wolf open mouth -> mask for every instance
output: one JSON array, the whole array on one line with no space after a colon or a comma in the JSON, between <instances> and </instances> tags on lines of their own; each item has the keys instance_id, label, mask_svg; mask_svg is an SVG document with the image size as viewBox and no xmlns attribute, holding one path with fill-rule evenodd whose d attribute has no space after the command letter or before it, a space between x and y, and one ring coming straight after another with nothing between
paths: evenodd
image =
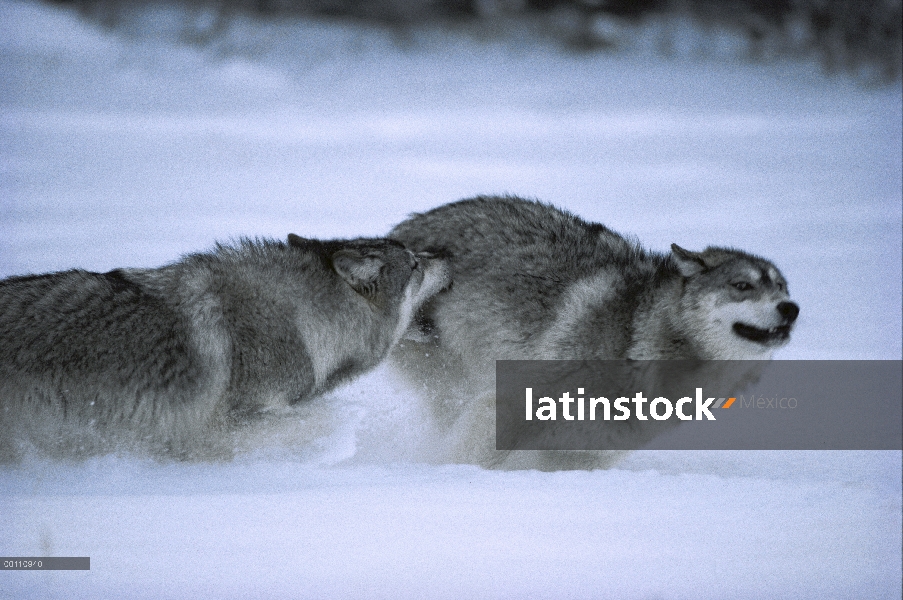
<instances>
[{"instance_id":1,"label":"wolf open mouth","mask_svg":"<svg viewBox=\"0 0 903 600\"><path fill-rule=\"evenodd\" d=\"M776 341L785 341L789 336L791 328L790 324L778 326L767 329L763 329L737 322L733 324L733 329L736 334L751 341L763 344Z\"/></svg>"}]
</instances>

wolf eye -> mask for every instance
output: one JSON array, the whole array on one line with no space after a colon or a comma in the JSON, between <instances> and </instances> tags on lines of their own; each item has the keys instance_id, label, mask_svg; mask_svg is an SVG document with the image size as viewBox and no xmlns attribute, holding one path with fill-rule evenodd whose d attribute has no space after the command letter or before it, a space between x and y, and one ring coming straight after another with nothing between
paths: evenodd
<instances>
[{"instance_id":1,"label":"wolf eye","mask_svg":"<svg viewBox=\"0 0 903 600\"><path fill-rule=\"evenodd\" d=\"M744 281L740 281L732 284L731 285L740 291L747 291L753 289L753 286L749 283Z\"/></svg>"}]
</instances>

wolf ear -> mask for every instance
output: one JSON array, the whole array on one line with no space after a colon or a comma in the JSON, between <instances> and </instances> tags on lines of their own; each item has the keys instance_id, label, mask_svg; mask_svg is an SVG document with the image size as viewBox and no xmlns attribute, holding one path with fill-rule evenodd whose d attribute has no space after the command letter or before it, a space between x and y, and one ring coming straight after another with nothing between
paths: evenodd
<instances>
[{"instance_id":1,"label":"wolf ear","mask_svg":"<svg viewBox=\"0 0 903 600\"><path fill-rule=\"evenodd\" d=\"M370 256L363 256L352 250L343 249L336 252L332 256L332 265L334 270L358 293L366 297L372 297L376 291L377 281L385 264L381 259Z\"/></svg>"},{"instance_id":2,"label":"wolf ear","mask_svg":"<svg viewBox=\"0 0 903 600\"><path fill-rule=\"evenodd\" d=\"M682 248L673 242L671 248L673 257L678 267L679 271L683 277L691 277L700 273L708 268L702 257L701 253L692 252Z\"/></svg>"},{"instance_id":3,"label":"wolf ear","mask_svg":"<svg viewBox=\"0 0 903 600\"><path fill-rule=\"evenodd\" d=\"M289 232L288 237L288 244L291 246L302 247L307 245L311 241Z\"/></svg>"}]
</instances>

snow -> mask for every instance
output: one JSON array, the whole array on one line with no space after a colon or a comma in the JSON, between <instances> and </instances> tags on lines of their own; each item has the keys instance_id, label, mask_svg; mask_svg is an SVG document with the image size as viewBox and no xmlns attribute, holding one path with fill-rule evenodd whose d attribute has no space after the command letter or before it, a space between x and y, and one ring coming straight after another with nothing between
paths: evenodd
<instances>
[{"instance_id":1,"label":"snow","mask_svg":"<svg viewBox=\"0 0 903 600\"><path fill-rule=\"evenodd\" d=\"M868 87L842 77L826 77L808 63L755 64L727 58L662 58L642 53L573 56L540 44L417 32L401 42L384 31L323 22L273 24L239 19L215 44L205 47L177 44L174 33L185 18L162 10L143 14L115 33L92 26L66 11L40 4L2 0L0 12L0 277L78 267L99 271L125 266L157 266L239 236L351 237L383 234L408 214L471 195L509 192L548 200L664 251L672 241L695 250L709 244L734 245L776 260L802 309L798 329L780 359L901 359L903 256L901 86ZM0 556L91 556L90 572L4 572L0 578L0 597L620 598L899 598L901 589L901 452L636 452L608 471L494 471L437 461L428 451L438 435L422 399L384 367L302 408L279 429L249 432L244 451L228 463L166 463L133 456L108 456L77 463L36 459L0 468Z\"/></svg>"}]
</instances>

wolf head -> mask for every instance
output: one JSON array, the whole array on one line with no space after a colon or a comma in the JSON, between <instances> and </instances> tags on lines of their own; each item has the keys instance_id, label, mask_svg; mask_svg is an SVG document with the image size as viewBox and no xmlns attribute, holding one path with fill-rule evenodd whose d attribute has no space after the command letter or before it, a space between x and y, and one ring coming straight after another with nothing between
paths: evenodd
<instances>
[{"instance_id":1,"label":"wolf head","mask_svg":"<svg viewBox=\"0 0 903 600\"><path fill-rule=\"evenodd\" d=\"M697 346L704 359L768 359L773 351L787 343L799 310L798 305L790 300L787 283L780 271L769 261L734 249L710 247L701 252L690 252L672 243L672 257L683 280L682 294L677 310L676 327Z\"/></svg>"},{"instance_id":2,"label":"wolf head","mask_svg":"<svg viewBox=\"0 0 903 600\"><path fill-rule=\"evenodd\" d=\"M398 242L385 239L360 239L345 241L335 246L289 234L288 241L291 246L309 249L315 244L336 273L356 292L368 300L372 306L378 310L393 312L397 311L397 325L392 339L393 343L398 341L412 320L414 312L427 300L450 284L450 269L447 261L430 253L413 253Z\"/></svg>"}]
</instances>

